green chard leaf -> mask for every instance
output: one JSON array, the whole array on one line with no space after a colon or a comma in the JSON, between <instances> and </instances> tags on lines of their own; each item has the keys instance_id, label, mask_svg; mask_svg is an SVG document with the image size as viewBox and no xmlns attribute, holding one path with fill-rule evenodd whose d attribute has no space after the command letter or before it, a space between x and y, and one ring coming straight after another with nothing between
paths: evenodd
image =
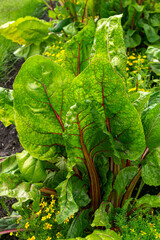
<instances>
[{"instance_id":1,"label":"green chard leaf","mask_svg":"<svg viewBox=\"0 0 160 240\"><path fill-rule=\"evenodd\" d=\"M81 237L85 237L86 233L85 234L85 229L86 229L90 222L90 215L89 217L90 210L86 209L88 210L82 210L81 212L77 213L77 214L72 223L68 231L67 235L67 239L70 238Z\"/></svg>"},{"instance_id":2,"label":"green chard leaf","mask_svg":"<svg viewBox=\"0 0 160 240\"><path fill-rule=\"evenodd\" d=\"M125 193L126 189L126 188L130 183L133 178L138 172L138 167L134 166L129 166L131 167L127 167L121 170L120 171L117 176L113 187L116 191L118 196L119 197Z\"/></svg>"},{"instance_id":3,"label":"green chard leaf","mask_svg":"<svg viewBox=\"0 0 160 240\"><path fill-rule=\"evenodd\" d=\"M159 146L160 146L160 102L159 100L160 96L160 92L159 92L152 95L151 96L148 105L142 113L141 117L145 135L146 139L146 144L147 146L150 150L151 151Z\"/></svg>"},{"instance_id":4,"label":"green chard leaf","mask_svg":"<svg viewBox=\"0 0 160 240\"><path fill-rule=\"evenodd\" d=\"M79 207L84 207L90 203L90 199L87 193L87 187L81 179L80 179L76 176L72 176L72 177L60 183L56 189L59 195L59 200L60 212L58 216L57 214L57 219L58 223L61 223L73 214L77 212L79 209Z\"/></svg>"},{"instance_id":5,"label":"green chard leaf","mask_svg":"<svg viewBox=\"0 0 160 240\"><path fill-rule=\"evenodd\" d=\"M89 63L91 50L94 38L95 28L95 24L92 18L90 20L87 26L86 26L74 36L66 43L65 42L64 49L61 53L59 57L63 59L64 61L62 64L63 67L75 77L87 67Z\"/></svg>"},{"instance_id":6,"label":"green chard leaf","mask_svg":"<svg viewBox=\"0 0 160 240\"><path fill-rule=\"evenodd\" d=\"M151 152L145 157L144 164L142 166L142 178L145 184L152 186L159 186L160 184L160 147L158 147Z\"/></svg>"},{"instance_id":7,"label":"green chard leaf","mask_svg":"<svg viewBox=\"0 0 160 240\"><path fill-rule=\"evenodd\" d=\"M0 87L0 121L2 121L5 126L6 127L10 125L10 124L14 124L14 119L13 102L13 90L11 90Z\"/></svg>"},{"instance_id":8,"label":"green chard leaf","mask_svg":"<svg viewBox=\"0 0 160 240\"><path fill-rule=\"evenodd\" d=\"M154 208L160 207L160 196L158 195L151 195L147 194L142 197L136 200L136 204L135 207L141 207L139 206Z\"/></svg>"},{"instance_id":9,"label":"green chard leaf","mask_svg":"<svg viewBox=\"0 0 160 240\"><path fill-rule=\"evenodd\" d=\"M99 127L101 127L105 134L111 134L114 140L113 144L110 139L110 150L110 155L113 151L114 145L121 158L124 159L136 160L143 152L145 148L144 134L143 129L140 118L137 112L134 107L130 102L125 91L125 87L123 81L113 68L110 62L106 59L100 58L102 59L94 59L91 63L78 77L74 79L70 91L74 93L74 98L80 98L80 93L81 95L84 90L86 99L90 99L94 104L94 106L97 110L97 114L94 115L95 122L98 123L99 120ZM92 118L88 123L88 124L93 122ZM95 123L94 123L89 127L93 127ZM74 134L78 134L76 130ZM89 144L92 144L92 140L91 140ZM83 159L83 156L78 156ZM79 149L76 151L80 151Z\"/></svg>"},{"instance_id":10,"label":"green chard leaf","mask_svg":"<svg viewBox=\"0 0 160 240\"><path fill-rule=\"evenodd\" d=\"M109 203L102 202L99 208L100 209L97 209L94 215L95 215L94 218L94 219L91 225L93 227L103 227L103 226L107 228L110 228L111 225L109 223L109 217L106 211L105 211L108 204Z\"/></svg>"},{"instance_id":11,"label":"green chard leaf","mask_svg":"<svg viewBox=\"0 0 160 240\"><path fill-rule=\"evenodd\" d=\"M112 16L107 19L102 19L98 21L95 37L94 42L92 53L92 56L95 56L95 58L105 58L109 60L111 64L115 69L117 73L121 75L122 77L126 78L126 62L127 64L126 50L123 38L123 30L121 25L121 21L122 15L115 15L117 16Z\"/></svg>"},{"instance_id":12,"label":"green chard leaf","mask_svg":"<svg viewBox=\"0 0 160 240\"><path fill-rule=\"evenodd\" d=\"M43 166L43 162L39 160L32 157L28 152L24 150L23 152L19 153L17 153L17 156L18 166L25 180L27 180L29 182L37 183L43 181L46 177L47 175Z\"/></svg>"},{"instance_id":13,"label":"green chard leaf","mask_svg":"<svg viewBox=\"0 0 160 240\"><path fill-rule=\"evenodd\" d=\"M57 154L62 152L63 155L65 149L62 135L64 131L64 123L67 111L68 111L68 96L65 95L65 91L70 83L71 79L69 75L65 73L64 69L49 59L41 56L33 56L24 63L14 83L14 102L15 118L17 129L21 143L26 150L34 157L40 160L57 161L53 159Z\"/></svg>"}]
</instances>

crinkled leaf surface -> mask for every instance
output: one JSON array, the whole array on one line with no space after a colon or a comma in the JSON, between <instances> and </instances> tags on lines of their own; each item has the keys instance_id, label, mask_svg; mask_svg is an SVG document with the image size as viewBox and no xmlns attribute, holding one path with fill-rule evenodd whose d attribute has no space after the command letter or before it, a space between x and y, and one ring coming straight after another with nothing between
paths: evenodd
<instances>
[{"instance_id":1,"label":"crinkled leaf surface","mask_svg":"<svg viewBox=\"0 0 160 240\"><path fill-rule=\"evenodd\" d=\"M43 161L41 161L32 157L28 152L24 150L23 152L19 153L17 153L17 156L18 166L24 179L30 182L37 183L43 181L46 177L47 175L43 166Z\"/></svg>"},{"instance_id":2,"label":"crinkled leaf surface","mask_svg":"<svg viewBox=\"0 0 160 240\"><path fill-rule=\"evenodd\" d=\"M25 45L27 43L38 43L42 42L43 39L47 38L48 34L48 28L51 26L50 23L44 21L34 17L28 16L24 18L20 18L15 21L6 23L0 27L0 32L4 37L13 41L14 42L16 42L21 45Z\"/></svg>"},{"instance_id":3,"label":"crinkled leaf surface","mask_svg":"<svg viewBox=\"0 0 160 240\"><path fill-rule=\"evenodd\" d=\"M12 155L10 156L5 158L5 157L0 158L0 174L12 171L12 170L16 170L18 167L17 158L16 160L16 155Z\"/></svg>"},{"instance_id":4,"label":"crinkled leaf surface","mask_svg":"<svg viewBox=\"0 0 160 240\"><path fill-rule=\"evenodd\" d=\"M159 186L160 184L160 147L159 147L155 149L145 157L145 163L146 164L142 165L142 178L145 184L152 186Z\"/></svg>"},{"instance_id":5,"label":"crinkled leaf surface","mask_svg":"<svg viewBox=\"0 0 160 240\"><path fill-rule=\"evenodd\" d=\"M84 237L85 237L86 233L85 230L88 226L90 222L90 218L89 214L90 210L86 209L88 210L83 210L76 215L69 229L67 234L67 238Z\"/></svg>"},{"instance_id":6,"label":"crinkled leaf surface","mask_svg":"<svg viewBox=\"0 0 160 240\"><path fill-rule=\"evenodd\" d=\"M13 102L13 90L11 90L0 87L0 119L3 123L5 126L6 127L10 125L10 124L14 124L14 119Z\"/></svg>"},{"instance_id":7,"label":"crinkled leaf surface","mask_svg":"<svg viewBox=\"0 0 160 240\"><path fill-rule=\"evenodd\" d=\"M62 136L63 131L64 133L64 124L66 113L68 110L68 96L65 95L65 91L70 83L69 75L65 73L64 69L60 66L49 59L41 56L33 56L26 61L23 65L14 83L14 100L15 120L21 143L26 150L34 157L40 160L46 160L54 161L53 158L57 153L64 151L64 142Z\"/></svg>"},{"instance_id":8,"label":"crinkled leaf surface","mask_svg":"<svg viewBox=\"0 0 160 240\"><path fill-rule=\"evenodd\" d=\"M44 186L45 186L51 189L55 189L59 184L65 180L67 175L67 171L65 170L59 170L61 171L56 172L58 171L50 172L47 176L47 177L44 182Z\"/></svg>"},{"instance_id":9,"label":"crinkled leaf surface","mask_svg":"<svg viewBox=\"0 0 160 240\"><path fill-rule=\"evenodd\" d=\"M119 235L118 236L116 232L109 229L105 229L107 230L102 231L104 230L96 230L91 234L87 236L84 238L79 237L75 238L71 238L67 240L122 240L122 239Z\"/></svg>"},{"instance_id":10,"label":"crinkled leaf surface","mask_svg":"<svg viewBox=\"0 0 160 240\"><path fill-rule=\"evenodd\" d=\"M108 203L102 202L99 208L99 210L98 208L94 214L94 216L95 214L94 219L91 225L93 227L103 227L103 226L107 228L110 228L111 225L109 223L109 217L106 211L105 212L106 208L106 205L107 207Z\"/></svg>"},{"instance_id":11,"label":"crinkled leaf surface","mask_svg":"<svg viewBox=\"0 0 160 240\"><path fill-rule=\"evenodd\" d=\"M125 91L125 87L123 81L115 71L107 59L95 59L78 77L74 79L73 83L70 89L74 94L75 98L80 96L83 91L85 91L86 98L88 98L94 102L94 105L98 112L97 116L95 119L99 117L100 125L103 129L104 132L106 132L106 128L112 134L115 144L116 149L121 157L126 159L135 160L143 153L145 146L144 136L143 129L140 118L137 112L134 107L130 102L127 96ZM91 119L89 123L92 123ZM91 144L91 140L89 144Z\"/></svg>"},{"instance_id":12,"label":"crinkled leaf surface","mask_svg":"<svg viewBox=\"0 0 160 240\"><path fill-rule=\"evenodd\" d=\"M131 167L127 167L121 170L120 171L117 176L114 184L114 188L116 191L118 195L118 197L125 192L126 188L130 183L133 178L138 172L138 167L134 166L129 166Z\"/></svg>"},{"instance_id":13,"label":"crinkled leaf surface","mask_svg":"<svg viewBox=\"0 0 160 240\"><path fill-rule=\"evenodd\" d=\"M157 93L151 96L148 105L144 111L142 113L141 117L145 135L146 139L146 143L147 147L151 150L159 146L160 146L160 102L159 100L160 92Z\"/></svg>"},{"instance_id":14,"label":"crinkled leaf surface","mask_svg":"<svg viewBox=\"0 0 160 240\"><path fill-rule=\"evenodd\" d=\"M116 16L112 16L107 19L103 19L99 20L97 26L96 31L93 48L93 55L94 55L98 58L102 57L108 59L117 72L119 74L123 77L126 77L126 61L127 63L126 51L124 42L123 37L123 30L121 24L121 19L122 15L114 15Z\"/></svg>"},{"instance_id":15,"label":"crinkled leaf surface","mask_svg":"<svg viewBox=\"0 0 160 240\"><path fill-rule=\"evenodd\" d=\"M141 115L141 114L145 107L146 106L151 94L150 92L146 92L138 91L139 92L134 92L129 94L129 99L136 109L140 115Z\"/></svg>"},{"instance_id":16,"label":"crinkled leaf surface","mask_svg":"<svg viewBox=\"0 0 160 240\"><path fill-rule=\"evenodd\" d=\"M63 53L59 55L61 59L63 55L64 64L63 62L62 66L74 76L76 76L81 72L87 67L89 63L91 50L94 38L95 30L95 24L93 20L94 19L91 19L86 27L80 31L79 31L77 35L73 36L64 46L64 51L62 50Z\"/></svg>"}]
</instances>

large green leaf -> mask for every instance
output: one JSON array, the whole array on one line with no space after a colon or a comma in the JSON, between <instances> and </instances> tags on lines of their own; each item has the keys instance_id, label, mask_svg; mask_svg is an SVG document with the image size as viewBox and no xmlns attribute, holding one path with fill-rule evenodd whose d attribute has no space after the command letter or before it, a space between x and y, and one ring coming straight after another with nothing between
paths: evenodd
<instances>
[{"instance_id":1,"label":"large green leaf","mask_svg":"<svg viewBox=\"0 0 160 240\"><path fill-rule=\"evenodd\" d=\"M160 147L159 147L155 149L145 157L145 162L143 166L142 164L142 178L145 184L152 186L159 186L160 184Z\"/></svg>"},{"instance_id":2,"label":"large green leaf","mask_svg":"<svg viewBox=\"0 0 160 240\"><path fill-rule=\"evenodd\" d=\"M149 46L146 52L148 58L150 62L150 65L153 71L154 72L158 75L160 76L160 46L158 45L154 46Z\"/></svg>"},{"instance_id":3,"label":"large green leaf","mask_svg":"<svg viewBox=\"0 0 160 240\"><path fill-rule=\"evenodd\" d=\"M64 51L59 55L59 59L61 60L63 59L64 61L62 65L66 70L73 74L73 76L76 76L81 72L87 67L89 63L91 50L94 38L95 28L95 24L92 18L90 20L87 26L82 29L82 30L78 32L78 34L72 37L64 46Z\"/></svg>"},{"instance_id":4,"label":"large green leaf","mask_svg":"<svg viewBox=\"0 0 160 240\"><path fill-rule=\"evenodd\" d=\"M93 233L89 235L84 238L79 237L75 238L71 238L67 240L122 240L121 236L119 236L116 232L109 229L105 229L107 230L94 230L94 232Z\"/></svg>"},{"instance_id":5,"label":"large green leaf","mask_svg":"<svg viewBox=\"0 0 160 240\"><path fill-rule=\"evenodd\" d=\"M24 18L20 18L15 21L6 23L0 27L0 34L1 34L6 38L18 43L21 45L23 45L27 43L33 43L38 44L48 37L49 37L48 32L49 32L48 28L51 26L50 23L43 21L45 20L40 20L37 18L29 16L28 16Z\"/></svg>"},{"instance_id":6,"label":"large green leaf","mask_svg":"<svg viewBox=\"0 0 160 240\"><path fill-rule=\"evenodd\" d=\"M14 124L14 119L13 102L13 90L5 89L1 87L0 88L0 121L2 121L5 126L6 127L10 125L10 124Z\"/></svg>"},{"instance_id":7,"label":"large green leaf","mask_svg":"<svg viewBox=\"0 0 160 240\"><path fill-rule=\"evenodd\" d=\"M16 155L12 155L6 158L0 158L0 174L12 171L12 170L16 170L18 167L17 158L16 160Z\"/></svg>"},{"instance_id":8,"label":"large green leaf","mask_svg":"<svg viewBox=\"0 0 160 240\"><path fill-rule=\"evenodd\" d=\"M127 167L121 170L120 171L117 176L113 187L116 191L118 196L123 195L126 189L126 188L130 183L133 178L138 172L138 167L134 166L129 166L131 167Z\"/></svg>"},{"instance_id":9,"label":"large green leaf","mask_svg":"<svg viewBox=\"0 0 160 240\"><path fill-rule=\"evenodd\" d=\"M160 95L158 91L158 94L152 94L149 103L147 107L142 113L141 117L142 119L142 123L144 128L144 132L146 137L146 144L150 151L155 148L159 146L160 146L160 104L159 97Z\"/></svg>"},{"instance_id":10,"label":"large green leaf","mask_svg":"<svg viewBox=\"0 0 160 240\"><path fill-rule=\"evenodd\" d=\"M110 228L109 217L106 211L106 207L108 204L109 203L102 202L99 208L99 210L98 208L94 214L94 216L95 214L94 219L91 225L93 227L103 227Z\"/></svg>"},{"instance_id":11,"label":"large green leaf","mask_svg":"<svg viewBox=\"0 0 160 240\"><path fill-rule=\"evenodd\" d=\"M124 38L126 48L134 48L138 46L139 44L140 46L141 41L141 37L139 33L134 30L128 29L127 33Z\"/></svg>"},{"instance_id":12,"label":"large green leaf","mask_svg":"<svg viewBox=\"0 0 160 240\"><path fill-rule=\"evenodd\" d=\"M90 210L82 210L81 212L77 213L77 215L74 219L68 231L67 235L67 239L70 238L81 237L85 237L86 233L85 230L89 225L90 221L89 218L90 218L89 214Z\"/></svg>"},{"instance_id":13,"label":"large green leaf","mask_svg":"<svg viewBox=\"0 0 160 240\"><path fill-rule=\"evenodd\" d=\"M107 59L95 59L78 77L74 79L71 89L74 93L74 98L79 98L81 93L85 90L85 97L90 99L90 100L94 101L94 105L97 109L98 113L94 115L94 119L98 122L98 116L100 121L99 125L105 133L107 129L112 135L115 143L116 149L120 153L121 158L125 159L136 160L143 152L145 148L145 145L143 129L140 118L137 112L134 107L130 102L127 96L125 91L125 87L123 81L115 71ZM92 145L92 140L88 143ZM94 121L90 120L88 121L91 123ZM94 123L91 125L94 126Z\"/></svg>"},{"instance_id":14,"label":"large green leaf","mask_svg":"<svg viewBox=\"0 0 160 240\"><path fill-rule=\"evenodd\" d=\"M24 179L30 182L37 183L43 181L46 177L47 175L43 166L43 162L39 160L32 157L28 152L24 150L23 152L19 153L17 153L17 156L18 166L21 172Z\"/></svg>"},{"instance_id":15,"label":"large green leaf","mask_svg":"<svg viewBox=\"0 0 160 240\"><path fill-rule=\"evenodd\" d=\"M121 19L122 15L115 15L117 16L112 16L107 19L102 19L98 21L93 48L93 53L95 57L99 58L103 57L108 59L117 72L119 74L123 77L126 77L126 65L127 59L126 54L126 50L123 38L123 30L121 24Z\"/></svg>"},{"instance_id":16,"label":"large green leaf","mask_svg":"<svg viewBox=\"0 0 160 240\"><path fill-rule=\"evenodd\" d=\"M157 33L155 29L151 26L145 23L143 26L144 30L144 31L149 42L153 43L154 42L158 41L160 38L160 37Z\"/></svg>"},{"instance_id":17,"label":"large green leaf","mask_svg":"<svg viewBox=\"0 0 160 240\"><path fill-rule=\"evenodd\" d=\"M49 59L41 56L35 56L28 59L23 65L14 83L14 98L15 120L21 143L26 150L34 157L40 160L49 160L54 161L53 157L58 153L64 151L64 144L62 134L64 131L64 123L66 115L68 108L68 98L65 94L66 89L70 83L70 76L65 73L64 69Z\"/></svg>"}]
</instances>

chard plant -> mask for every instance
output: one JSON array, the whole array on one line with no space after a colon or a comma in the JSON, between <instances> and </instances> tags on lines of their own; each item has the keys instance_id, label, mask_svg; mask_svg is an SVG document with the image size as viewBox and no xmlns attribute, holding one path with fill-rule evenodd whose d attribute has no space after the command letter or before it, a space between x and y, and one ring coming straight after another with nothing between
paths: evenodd
<instances>
[{"instance_id":1,"label":"chard plant","mask_svg":"<svg viewBox=\"0 0 160 240\"><path fill-rule=\"evenodd\" d=\"M19 72L14 83L13 97L14 119L13 114L6 113L7 123L14 121L18 132L21 144L25 150L23 152L7 158L1 159L1 171L0 180L1 196L17 197L18 202L13 206L19 210L31 201L34 212L39 210L40 193L57 196L60 212L56 217L57 224L62 224L69 216L75 215L65 239L107 239L122 239L113 231L116 227L110 217L119 207L126 211L126 217L130 216L132 212L139 208L160 206L160 200L159 195L146 195L139 197L143 184L160 186L160 148L160 91L153 94L138 92L131 96L127 95L125 86L126 74L126 56L121 23L121 14L109 18L99 20L96 27L92 18L87 26L64 45L63 63L58 64L48 58L39 55L28 58ZM11 106L11 101L4 103L4 99L12 93L2 88L3 95L0 108L11 111L11 107L7 108L7 104ZM137 194L134 193L138 186ZM92 221L86 222L85 218Z\"/></svg>"}]
</instances>

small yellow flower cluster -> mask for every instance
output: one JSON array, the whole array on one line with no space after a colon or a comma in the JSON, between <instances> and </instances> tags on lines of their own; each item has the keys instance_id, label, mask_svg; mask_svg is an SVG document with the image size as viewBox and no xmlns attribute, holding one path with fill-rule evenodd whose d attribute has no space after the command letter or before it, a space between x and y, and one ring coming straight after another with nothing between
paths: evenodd
<instances>
[{"instance_id":1,"label":"small yellow flower cluster","mask_svg":"<svg viewBox=\"0 0 160 240\"><path fill-rule=\"evenodd\" d=\"M59 231L56 235L56 236L59 240L60 237L62 237L62 235Z\"/></svg>"},{"instance_id":2,"label":"small yellow flower cluster","mask_svg":"<svg viewBox=\"0 0 160 240\"><path fill-rule=\"evenodd\" d=\"M26 222L25 224L25 228L28 229L29 225L29 222Z\"/></svg>"},{"instance_id":3,"label":"small yellow flower cluster","mask_svg":"<svg viewBox=\"0 0 160 240\"><path fill-rule=\"evenodd\" d=\"M74 218L74 214L73 214L63 222L65 223L63 224L67 224L68 223L70 219Z\"/></svg>"},{"instance_id":4,"label":"small yellow flower cluster","mask_svg":"<svg viewBox=\"0 0 160 240\"><path fill-rule=\"evenodd\" d=\"M33 237L26 239L29 240L35 240L36 239L35 236L31 236Z\"/></svg>"},{"instance_id":5,"label":"small yellow flower cluster","mask_svg":"<svg viewBox=\"0 0 160 240\"><path fill-rule=\"evenodd\" d=\"M53 228L52 227L52 224L46 223L45 224L43 228L44 230L49 229Z\"/></svg>"}]
</instances>

